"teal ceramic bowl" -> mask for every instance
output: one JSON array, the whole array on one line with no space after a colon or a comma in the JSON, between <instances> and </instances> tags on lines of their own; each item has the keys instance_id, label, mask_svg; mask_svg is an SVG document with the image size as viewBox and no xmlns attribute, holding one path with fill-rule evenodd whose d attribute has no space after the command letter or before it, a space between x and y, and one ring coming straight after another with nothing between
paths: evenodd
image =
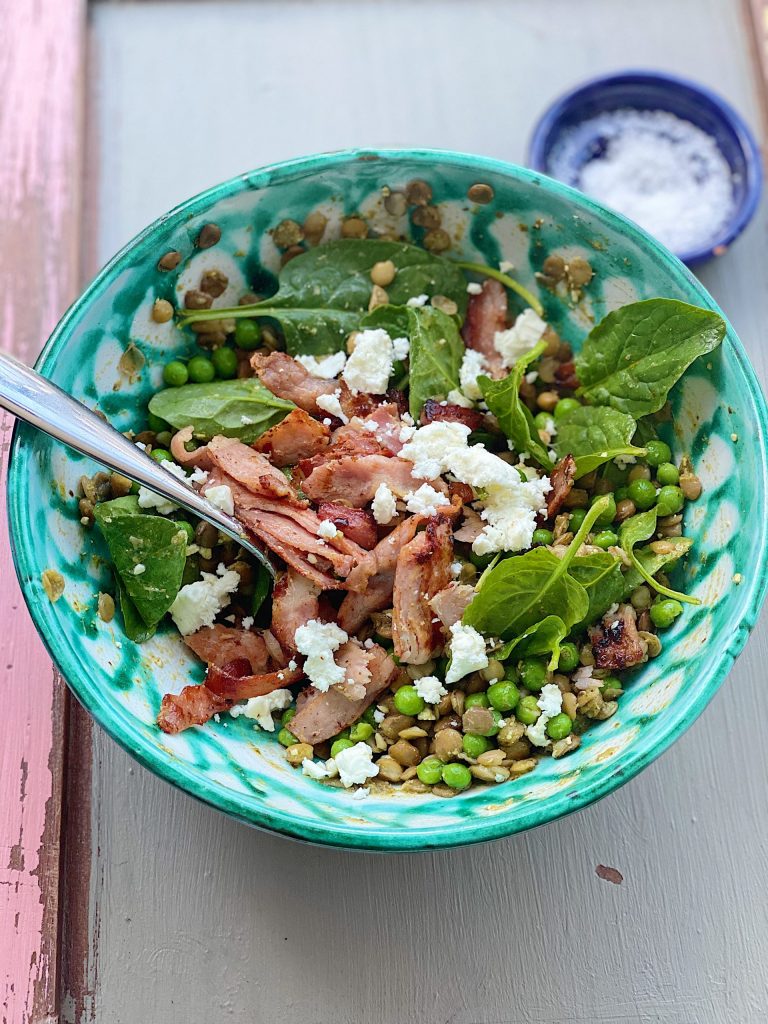
<instances>
[{"instance_id":1,"label":"teal ceramic bowl","mask_svg":"<svg viewBox=\"0 0 768 1024\"><path fill-rule=\"evenodd\" d=\"M663 654L635 674L614 718L589 731L577 753L561 760L546 759L527 777L489 788L476 788L451 800L401 794L358 801L342 790L325 787L289 767L276 740L239 717L168 738L154 724L162 694L202 677L202 671L170 628L139 648L122 639L119 622L103 623L96 614L96 594L110 582L99 537L81 530L73 498L78 478L99 467L22 425L15 432L9 481L10 524L17 571L30 612L53 658L79 700L107 732L147 768L194 796L252 825L297 838L332 846L387 851L434 849L497 839L550 821L603 797L640 772L690 726L720 686L754 623L766 589L766 405L738 337L730 329L722 350L693 366L673 396L674 419L669 438L678 452L691 451L706 490L687 515L686 530L696 541L679 583L702 599L665 634ZM715 309L713 299L680 262L640 229L567 187L527 170L483 158L443 152L346 152L301 159L240 176L185 203L151 225L112 260L63 318L38 360L37 369L83 402L101 408L120 429L142 429L145 402L160 382L160 364L189 344L171 325L154 325L148 313L155 296L173 297L197 282L204 267L221 268L231 283L219 302L227 304L266 271L275 272L280 258L268 231L286 217L300 221L319 208L328 218L327 238L337 237L343 214L361 212L375 233L394 232L420 241L422 234L386 195L419 178L429 182L451 242L450 255L490 264L509 259L522 283L536 290L535 274L548 254L587 257L597 273L585 300L575 307L542 291L548 317L576 347L595 319L630 301L663 295ZM65 595L53 605L42 590L41 571L56 568L66 579ZM201 252L192 244L203 224L213 221L223 229L220 244ZM130 344L147 359L142 371L130 378L117 365ZM162 274L156 260L171 248L184 254L177 272ZM492 187L493 199L482 206L466 195L478 182Z\"/></svg>"}]
</instances>

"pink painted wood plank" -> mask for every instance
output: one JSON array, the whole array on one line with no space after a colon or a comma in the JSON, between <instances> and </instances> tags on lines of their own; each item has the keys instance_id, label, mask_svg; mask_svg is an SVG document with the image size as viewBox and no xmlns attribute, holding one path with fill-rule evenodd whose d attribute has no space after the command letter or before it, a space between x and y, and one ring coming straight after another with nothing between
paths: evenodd
<instances>
[{"instance_id":1,"label":"pink painted wood plank","mask_svg":"<svg viewBox=\"0 0 768 1024\"><path fill-rule=\"evenodd\" d=\"M0 0L0 87L0 281L0 345L30 362L78 288L82 154L85 0L57 0L41 3ZM4 712L0 722L0 1021L4 1024L28 1024L58 1019L60 870L63 776L68 702L62 682L56 676L26 612L12 567L5 518L5 465L12 423L7 416L0 424L0 449L3 459L0 487L0 687L4 697Z\"/></svg>"}]
</instances>

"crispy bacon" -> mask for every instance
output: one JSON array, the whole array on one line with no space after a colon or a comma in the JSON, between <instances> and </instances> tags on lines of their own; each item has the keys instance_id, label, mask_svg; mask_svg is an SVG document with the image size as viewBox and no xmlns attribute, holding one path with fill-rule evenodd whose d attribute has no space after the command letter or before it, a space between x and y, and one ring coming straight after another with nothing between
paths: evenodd
<instances>
[{"instance_id":1,"label":"crispy bacon","mask_svg":"<svg viewBox=\"0 0 768 1024\"><path fill-rule=\"evenodd\" d=\"M439 623L434 622L435 614L429 603L436 594L448 586L451 579L451 563L453 559L453 540L450 520L438 514L427 522L426 529L402 548L398 556L394 581L392 630L395 653L402 663L422 664L431 659L442 648L443 638Z\"/></svg>"},{"instance_id":2,"label":"crispy bacon","mask_svg":"<svg viewBox=\"0 0 768 1024\"><path fill-rule=\"evenodd\" d=\"M196 632L183 638L188 647L204 662L220 666L239 658L247 659L251 667L248 671L263 672L267 670L270 658L264 638L259 632L229 627L219 624L209 627L204 627Z\"/></svg>"},{"instance_id":3,"label":"crispy bacon","mask_svg":"<svg viewBox=\"0 0 768 1024\"><path fill-rule=\"evenodd\" d=\"M318 467L304 480L303 490L314 501L333 501L360 508L372 501L380 484L385 483L397 497L402 497L418 488L419 484L412 476L413 465L409 462L384 455L369 455L361 457L345 457ZM429 482L436 489L444 492L448 489L441 480Z\"/></svg>"},{"instance_id":4,"label":"crispy bacon","mask_svg":"<svg viewBox=\"0 0 768 1024\"><path fill-rule=\"evenodd\" d=\"M182 466L190 468L198 468L209 470L212 464L207 445L201 447L192 452L187 452L185 445L193 440L193 426L186 426L174 434L170 443L170 450L175 461Z\"/></svg>"},{"instance_id":5,"label":"crispy bacon","mask_svg":"<svg viewBox=\"0 0 768 1024\"><path fill-rule=\"evenodd\" d=\"M551 489L547 495L546 518L551 519L559 512L573 486L576 467L575 459L571 454L567 454L561 461L556 464L550 475Z\"/></svg>"},{"instance_id":6,"label":"crispy bacon","mask_svg":"<svg viewBox=\"0 0 768 1024\"><path fill-rule=\"evenodd\" d=\"M334 394L340 384L335 380L326 380L313 377L305 367L284 352L273 352L268 355L257 353L251 357L251 365L264 386L278 397L290 401L305 411L322 419L328 415L317 404L317 397Z\"/></svg>"},{"instance_id":7,"label":"crispy bacon","mask_svg":"<svg viewBox=\"0 0 768 1024\"><path fill-rule=\"evenodd\" d=\"M641 663L647 657L647 644L639 636L636 625L636 613L632 605L621 605L618 613L606 615L600 625L588 630L597 668L619 670Z\"/></svg>"},{"instance_id":8,"label":"crispy bacon","mask_svg":"<svg viewBox=\"0 0 768 1024\"><path fill-rule=\"evenodd\" d=\"M167 694L163 696L156 723L163 732L172 735L191 727L206 724L215 714L228 710L232 705L232 701L213 692L206 685L191 685L186 687L178 694Z\"/></svg>"},{"instance_id":9,"label":"crispy bacon","mask_svg":"<svg viewBox=\"0 0 768 1024\"><path fill-rule=\"evenodd\" d=\"M487 279L483 284L481 293L470 296L462 333L466 346L482 353L488 367L488 375L497 379L504 376L506 372L500 355L496 350L494 343L496 331L505 331L508 313L508 303L506 289L494 279Z\"/></svg>"},{"instance_id":10,"label":"crispy bacon","mask_svg":"<svg viewBox=\"0 0 768 1024\"><path fill-rule=\"evenodd\" d=\"M457 497L466 505L474 501L475 496L472 487L464 483L457 481L450 481L448 487L448 491L449 495L452 500Z\"/></svg>"},{"instance_id":11,"label":"crispy bacon","mask_svg":"<svg viewBox=\"0 0 768 1024\"><path fill-rule=\"evenodd\" d=\"M338 624L349 634L357 632L373 612L381 611L391 606L392 602L394 582L394 568L374 574L368 579L364 589L360 592L349 590L342 601L338 614Z\"/></svg>"},{"instance_id":12,"label":"crispy bacon","mask_svg":"<svg viewBox=\"0 0 768 1024\"><path fill-rule=\"evenodd\" d=\"M483 425L484 415L476 410L453 404L440 402L433 399L427 399L421 413L421 423L425 425L437 421L446 421L462 423L473 431L479 430Z\"/></svg>"},{"instance_id":13,"label":"crispy bacon","mask_svg":"<svg viewBox=\"0 0 768 1024\"><path fill-rule=\"evenodd\" d=\"M328 739L357 720L362 713L394 680L398 673L398 667L381 647L375 645L367 652L367 667L371 677L365 685L365 695L359 699L351 700L333 686L326 692L321 692L309 687L300 694L297 703L297 712L290 722L291 731L300 742L315 744Z\"/></svg>"},{"instance_id":14,"label":"crispy bacon","mask_svg":"<svg viewBox=\"0 0 768 1024\"><path fill-rule=\"evenodd\" d=\"M255 697L265 695L278 689L283 689L300 681L304 675L302 668L291 670L284 668L271 673L252 674L250 663L241 657L221 667L210 665L205 680L205 686L213 693L229 702L246 700Z\"/></svg>"},{"instance_id":15,"label":"crispy bacon","mask_svg":"<svg viewBox=\"0 0 768 1024\"><path fill-rule=\"evenodd\" d=\"M380 442L369 432L361 429L355 425L344 425L334 431L331 443L323 452L319 453L310 459L303 459L298 465L299 472L305 477L309 476L314 469L333 461L348 457L376 454L386 454L385 450Z\"/></svg>"},{"instance_id":16,"label":"crispy bacon","mask_svg":"<svg viewBox=\"0 0 768 1024\"><path fill-rule=\"evenodd\" d=\"M464 612L475 595L475 588L470 585L451 582L447 587L437 592L429 602L430 607L445 628L447 630L462 618Z\"/></svg>"},{"instance_id":17,"label":"crispy bacon","mask_svg":"<svg viewBox=\"0 0 768 1024\"><path fill-rule=\"evenodd\" d=\"M322 501L318 503L317 513L319 520L332 522L347 538L367 550L373 548L377 542L378 536L375 519L370 511L352 508L346 505L338 503Z\"/></svg>"},{"instance_id":18,"label":"crispy bacon","mask_svg":"<svg viewBox=\"0 0 768 1024\"><path fill-rule=\"evenodd\" d=\"M580 387L580 382L577 375L574 361L562 363L555 369L555 379L561 387L574 390Z\"/></svg>"},{"instance_id":19,"label":"crispy bacon","mask_svg":"<svg viewBox=\"0 0 768 1024\"><path fill-rule=\"evenodd\" d=\"M454 534L454 539L463 543L473 543L483 530L486 525L478 513L471 508L467 507L463 508L464 518L461 527Z\"/></svg>"},{"instance_id":20,"label":"crispy bacon","mask_svg":"<svg viewBox=\"0 0 768 1024\"><path fill-rule=\"evenodd\" d=\"M404 426L397 406L389 404L383 404L366 417L363 423L363 428L366 432L371 433L380 445L382 450L389 455L398 455L405 442L400 436Z\"/></svg>"},{"instance_id":21,"label":"crispy bacon","mask_svg":"<svg viewBox=\"0 0 768 1024\"><path fill-rule=\"evenodd\" d=\"M350 700L358 700L365 697L367 687L372 677L368 666L369 656L368 651L355 639L350 639L339 647L334 656L335 663L345 671L344 682L335 687Z\"/></svg>"},{"instance_id":22,"label":"crispy bacon","mask_svg":"<svg viewBox=\"0 0 768 1024\"><path fill-rule=\"evenodd\" d=\"M237 439L220 436L215 436L208 444L208 451L214 465L223 473L232 478L253 494L299 508L305 508L308 503L300 498L284 474L278 469L262 454L249 447ZM211 486L208 480L206 487Z\"/></svg>"},{"instance_id":23,"label":"crispy bacon","mask_svg":"<svg viewBox=\"0 0 768 1024\"><path fill-rule=\"evenodd\" d=\"M301 409L294 409L281 422L264 433L253 446L255 450L267 456L272 464L280 468L297 464L301 460L311 458L325 449L330 443L330 429Z\"/></svg>"},{"instance_id":24,"label":"crispy bacon","mask_svg":"<svg viewBox=\"0 0 768 1024\"><path fill-rule=\"evenodd\" d=\"M292 653L296 651L294 638L297 629L304 625L310 620L318 618L320 588L318 584L290 568L276 583L273 591L271 631L285 651Z\"/></svg>"}]
</instances>

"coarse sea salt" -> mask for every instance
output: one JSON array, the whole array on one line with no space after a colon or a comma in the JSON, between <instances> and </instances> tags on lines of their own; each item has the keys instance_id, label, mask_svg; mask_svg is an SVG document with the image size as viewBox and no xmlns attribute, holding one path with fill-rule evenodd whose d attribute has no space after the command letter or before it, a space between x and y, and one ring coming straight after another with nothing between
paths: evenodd
<instances>
[{"instance_id":1,"label":"coarse sea salt","mask_svg":"<svg viewBox=\"0 0 768 1024\"><path fill-rule=\"evenodd\" d=\"M687 252L710 244L731 217L734 207L732 171L713 137L690 122L663 110L618 109L590 118L564 134L551 156L551 172L567 181L587 138L600 139L602 151L582 166L577 186L583 191L617 210L638 223L670 248L678 252Z\"/></svg>"}]
</instances>

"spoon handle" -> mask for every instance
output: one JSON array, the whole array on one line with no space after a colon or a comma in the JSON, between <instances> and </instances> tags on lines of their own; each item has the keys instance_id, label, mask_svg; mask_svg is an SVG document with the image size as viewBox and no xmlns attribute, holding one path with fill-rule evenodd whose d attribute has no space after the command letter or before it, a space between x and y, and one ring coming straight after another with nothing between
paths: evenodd
<instances>
[{"instance_id":1,"label":"spoon handle","mask_svg":"<svg viewBox=\"0 0 768 1024\"><path fill-rule=\"evenodd\" d=\"M189 485L164 469L141 449L108 423L50 381L8 354L0 352L0 406L40 430L186 509L215 526L247 548L274 576L274 570L266 556L249 540L236 520L212 504Z\"/></svg>"}]
</instances>

